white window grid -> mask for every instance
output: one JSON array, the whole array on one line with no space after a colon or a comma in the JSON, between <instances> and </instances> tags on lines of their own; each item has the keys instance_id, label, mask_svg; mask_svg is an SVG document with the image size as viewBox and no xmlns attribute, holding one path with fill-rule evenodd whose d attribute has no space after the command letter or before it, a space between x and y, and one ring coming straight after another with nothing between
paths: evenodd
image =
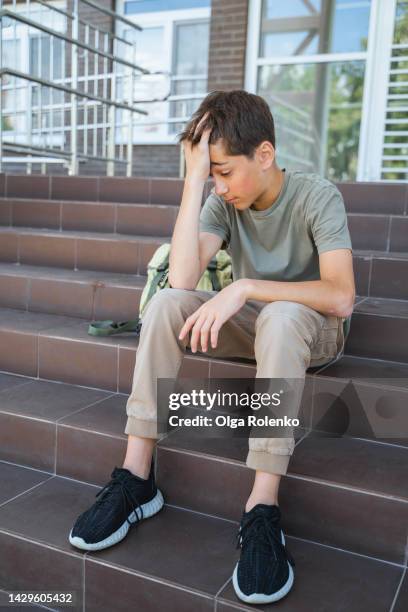
<instances>
[{"instance_id":1,"label":"white window grid","mask_svg":"<svg viewBox=\"0 0 408 612\"><path fill-rule=\"evenodd\" d=\"M22 118L21 129L7 130L3 132L5 140L17 144L28 144L35 146L43 146L63 149L71 134L70 121L66 121L66 114L72 111L71 95L48 88L49 103L45 103L44 87L12 76L8 85L3 84L3 91L13 94L2 98L8 105L3 104L3 117L11 116L17 123ZM96 156L107 151L106 132L108 121L106 105L81 97L78 102L78 110L83 113L84 121L77 125L77 130L84 133L82 152L88 152ZM44 34L35 29L11 19L11 27L3 29L3 40L17 40L20 46L19 69L24 73L30 73L30 39L40 38L39 50L40 58ZM27 11L26 4L15 4L12 11L24 13L35 21L39 19L49 21L49 25L59 31L66 32L66 19L38 4L38 11L33 10ZM92 80L94 94L98 91L101 81L104 95L107 96L107 79L111 75L107 72L99 74L97 62L93 62L94 70L78 77L78 84L83 83L85 91ZM50 79L56 84L71 85L72 76L66 74L66 59L67 53L66 44L62 42L62 77ZM47 44L51 45L50 64L51 76L53 72L53 37L45 35ZM16 112L16 97L25 101L24 109ZM49 3L59 8L66 9L66 1L58 0ZM62 117L61 125L53 124L59 112ZM102 43L107 51L107 36L103 35ZM37 90L38 103L34 103L33 90ZM55 95L62 96L63 101L52 101ZM92 151L88 151L88 142L92 138ZM97 44L101 39L101 34L96 32ZM33 118L36 114L38 121L34 125ZM102 141L96 136L97 132L102 135ZM104 58L104 67L107 68L107 60ZM89 38L84 41L90 43Z\"/></svg>"}]
</instances>

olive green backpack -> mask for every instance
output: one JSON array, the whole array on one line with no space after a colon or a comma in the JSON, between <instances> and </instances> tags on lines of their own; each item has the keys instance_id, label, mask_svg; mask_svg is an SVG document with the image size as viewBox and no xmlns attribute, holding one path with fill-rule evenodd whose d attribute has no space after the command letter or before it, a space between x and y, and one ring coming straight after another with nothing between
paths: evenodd
<instances>
[{"instance_id":1,"label":"olive green backpack","mask_svg":"<svg viewBox=\"0 0 408 612\"><path fill-rule=\"evenodd\" d=\"M155 252L148 265L147 281L143 290L140 302L139 311L139 318L131 321L116 322L111 320L101 321L96 321L90 324L88 330L88 335L99 336L107 336L127 332L133 332L140 333L142 322L142 317L147 305L153 296L160 290L169 286L168 278L169 270L170 243L163 243ZM205 291L219 291L225 287L232 283L232 268L230 256L223 250L219 250L216 255L212 258L195 289Z\"/></svg>"}]
</instances>

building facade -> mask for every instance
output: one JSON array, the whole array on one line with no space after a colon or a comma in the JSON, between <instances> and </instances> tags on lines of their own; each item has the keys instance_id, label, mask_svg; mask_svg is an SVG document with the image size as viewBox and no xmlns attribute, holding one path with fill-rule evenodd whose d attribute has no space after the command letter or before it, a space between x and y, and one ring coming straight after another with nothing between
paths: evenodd
<instances>
[{"instance_id":1,"label":"building facade","mask_svg":"<svg viewBox=\"0 0 408 612\"><path fill-rule=\"evenodd\" d=\"M118 99L127 98L131 86L133 100L149 114L135 117L132 135L133 147L132 174L136 176L179 176L182 166L176 135L209 91L242 88L265 97L270 106L276 122L278 164L288 168L320 173L333 181L408 181L408 0L208 0L105 0L97 4L126 18L126 22L116 20L87 3L79 2L80 15L84 20L110 31L130 44L115 46L119 41L107 41L107 48L148 69L152 73L130 83L114 65L98 66L97 71L116 70L115 86L104 92ZM3 29L3 63L25 64L26 70L36 73L40 67L47 78L62 79L71 70L69 53L64 55L64 41L50 43L42 33L14 34ZM120 122L127 110L116 109L115 151L130 144L126 123ZM79 174L104 174L106 164L96 159L80 161ZM41 136L51 128L46 118L40 126L35 122L35 94L31 101L31 125ZM83 146L89 124L82 115L79 119L78 145ZM58 110L62 94L53 91L53 100L49 99L50 117ZM49 4L71 10L74 0L60 0ZM64 144L70 144L69 129L59 135ZM47 172L64 172L62 166L47 166ZM59 110L59 125L63 129L66 112ZM80 79L89 68L84 62L79 68ZM115 165L115 174L124 174L124 168ZM25 3L2 3L17 8ZM144 29L134 30L131 23L137 24ZM8 107L6 93L2 107ZM101 115L101 124L109 119ZM90 36L83 28L82 37ZM61 16L59 27L65 27Z\"/></svg>"}]
</instances>

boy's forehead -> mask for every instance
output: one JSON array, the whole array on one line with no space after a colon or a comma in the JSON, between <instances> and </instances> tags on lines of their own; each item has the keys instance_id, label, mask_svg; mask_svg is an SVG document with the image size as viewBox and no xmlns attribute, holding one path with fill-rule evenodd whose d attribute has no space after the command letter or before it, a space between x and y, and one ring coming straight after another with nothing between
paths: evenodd
<instances>
[{"instance_id":1,"label":"boy's forehead","mask_svg":"<svg viewBox=\"0 0 408 612\"><path fill-rule=\"evenodd\" d=\"M211 166L220 166L225 164L229 162L230 157L226 154L221 138L215 143L209 145L210 160Z\"/></svg>"},{"instance_id":2,"label":"boy's forehead","mask_svg":"<svg viewBox=\"0 0 408 612\"><path fill-rule=\"evenodd\" d=\"M218 139L216 143L209 145L210 163L211 168L215 168L219 167L221 170L224 165L231 163L236 166L241 164L245 162L245 156L241 155L228 155L223 145L222 139Z\"/></svg>"}]
</instances>

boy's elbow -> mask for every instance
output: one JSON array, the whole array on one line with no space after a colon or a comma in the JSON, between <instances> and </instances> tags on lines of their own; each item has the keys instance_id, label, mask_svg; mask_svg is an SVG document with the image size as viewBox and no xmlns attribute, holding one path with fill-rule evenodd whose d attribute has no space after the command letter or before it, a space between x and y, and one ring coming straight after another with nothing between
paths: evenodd
<instances>
[{"instance_id":1,"label":"boy's elbow","mask_svg":"<svg viewBox=\"0 0 408 612\"><path fill-rule=\"evenodd\" d=\"M192 290L195 289L197 283L192 283L191 280L174 276L169 274L168 281L171 288L178 289Z\"/></svg>"},{"instance_id":2,"label":"boy's elbow","mask_svg":"<svg viewBox=\"0 0 408 612\"><path fill-rule=\"evenodd\" d=\"M335 312L336 316L344 318L349 316L352 314L354 307L355 295L355 291L349 291L345 292L341 292L336 301L335 308Z\"/></svg>"}]
</instances>

